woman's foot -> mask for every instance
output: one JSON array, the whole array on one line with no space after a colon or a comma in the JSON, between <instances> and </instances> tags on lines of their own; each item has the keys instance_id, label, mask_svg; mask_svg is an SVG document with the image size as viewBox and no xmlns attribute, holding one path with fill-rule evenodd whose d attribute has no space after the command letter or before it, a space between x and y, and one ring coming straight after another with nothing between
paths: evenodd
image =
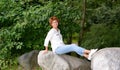
<instances>
[{"instance_id":1,"label":"woman's foot","mask_svg":"<svg viewBox=\"0 0 120 70\"><path fill-rule=\"evenodd\" d=\"M92 59L92 55L99 49L91 49L91 50L88 56L88 60L91 60Z\"/></svg>"}]
</instances>

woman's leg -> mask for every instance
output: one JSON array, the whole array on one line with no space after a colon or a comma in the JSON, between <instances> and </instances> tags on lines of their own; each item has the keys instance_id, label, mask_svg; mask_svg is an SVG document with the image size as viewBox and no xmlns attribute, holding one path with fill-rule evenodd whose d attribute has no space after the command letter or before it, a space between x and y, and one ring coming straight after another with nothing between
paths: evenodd
<instances>
[{"instance_id":1,"label":"woman's leg","mask_svg":"<svg viewBox=\"0 0 120 70\"><path fill-rule=\"evenodd\" d=\"M86 56L83 54L89 52L85 50L85 49L74 44L72 44L70 45L60 46L60 47L56 49L55 53L58 54L63 54L68 53L73 51L80 55L81 56Z\"/></svg>"}]
</instances>

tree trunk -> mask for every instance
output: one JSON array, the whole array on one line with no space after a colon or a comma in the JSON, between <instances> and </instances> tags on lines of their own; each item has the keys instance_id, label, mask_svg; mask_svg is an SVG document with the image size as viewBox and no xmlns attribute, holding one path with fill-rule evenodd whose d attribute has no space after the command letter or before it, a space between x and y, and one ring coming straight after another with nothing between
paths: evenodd
<instances>
[{"instance_id":1,"label":"tree trunk","mask_svg":"<svg viewBox=\"0 0 120 70\"><path fill-rule=\"evenodd\" d=\"M69 34L67 38L67 44L71 44L72 42L72 34Z\"/></svg>"},{"instance_id":2,"label":"tree trunk","mask_svg":"<svg viewBox=\"0 0 120 70\"><path fill-rule=\"evenodd\" d=\"M84 29L85 19L86 7L86 0L84 0L83 5L83 15L81 25L81 29L79 35L78 45L81 45L82 39L83 41Z\"/></svg>"}]
</instances>

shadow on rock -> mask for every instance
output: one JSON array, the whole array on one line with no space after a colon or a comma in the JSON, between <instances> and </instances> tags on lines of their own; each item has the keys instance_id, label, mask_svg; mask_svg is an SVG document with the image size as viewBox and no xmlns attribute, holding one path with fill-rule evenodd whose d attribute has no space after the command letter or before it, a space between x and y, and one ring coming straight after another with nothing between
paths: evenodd
<instances>
[{"instance_id":1,"label":"shadow on rock","mask_svg":"<svg viewBox=\"0 0 120 70\"><path fill-rule=\"evenodd\" d=\"M18 56L18 61L19 65L18 70L36 70L37 67L39 67L37 62L37 58L39 51L38 50L34 50L30 52L24 54L19 57Z\"/></svg>"}]
</instances>

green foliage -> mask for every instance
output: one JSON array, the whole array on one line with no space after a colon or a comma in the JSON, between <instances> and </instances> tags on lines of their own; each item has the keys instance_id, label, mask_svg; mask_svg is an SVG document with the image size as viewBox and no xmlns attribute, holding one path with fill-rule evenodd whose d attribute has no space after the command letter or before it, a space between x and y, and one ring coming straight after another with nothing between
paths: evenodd
<instances>
[{"instance_id":1,"label":"green foliage","mask_svg":"<svg viewBox=\"0 0 120 70\"><path fill-rule=\"evenodd\" d=\"M99 48L99 49L107 47L119 47L120 45L120 39L119 41L120 35L120 30L119 26L115 25L111 27L108 26L104 24L95 24L91 26L90 31L85 34L83 44L82 42L82 46L83 46L89 49L94 48Z\"/></svg>"},{"instance_id":2,"label":"green foliage","mask_svg":"<svg viewBox=\"0 0 120 70\"><path fill-rule=\"evenodd\" d=\"M86 31L89 31L85 34L84 39L83 43L82 41L82 46L86 46L84 47L89 49L94 48L98 48L111 47L120 46L120 44L118 43L120 43L119 39L118 39L120 35L119 32L120 14L117 12L120 12L120 4L119 4L120 2L119 1L115 1L113 2L112 0L106 1L108 0L104 1L100 0L102 1L90 0L88 1L87 2L87 8L86 17L87 15L86 20L86 24L87 26Z\"/></svg>"},{"instance_id":3,"label":"green foliage","mask_svg":"<svg viewBox=\"0 0 120 70\"><path fill-rule=\"evenodd\" d=\"M58 17L60 21L60 26L59 27L64 38L64 40L67 40L67 44L69 42L73 34L79 32L80 28L79 19L81 19L81 13L79 9L80 7L78 3L81 1L67 1L67 0L63 2L58 2L54 4L53 14L52 15L58 16ZM75 5L78 4L78 6Z\"/></svg>"},{"instance_id":4,"label":"green foliage","mask_svg":"<svg viewBox=\"0 0 120 70\"><path fill-rule=\"evenodd\" d=\"M0 66L2 70L4 69L13 63L11 60L15 57L25 52L29 51L33 49L42 49L45 48L41 45L43 45L44 38L45 36L44 32L48 32L47 31L49 28L47 23L48 19L49 16L52 10L51 8L52 6L51 2L44 6L38 5L33 6L27 5L24 7L25 2L18 2L10 0L8 1L0 1L1 5L0 12L1 16L0 17L1 22L0 20L0 62Z\"/></svg>"},{"instance_id":5,"label":"green foliage","mask_svg":"<svg viewBox=\"0 0 120 70\"><path fill-rule=\"evenodd\" d=\"M86 19L87 23L91 24L89 23L94 24L92 23L97 24L98 24L102 23L110 25L112 24L116 24L120 23L119 19L120 20L119 14L120 15L118 12L120 12L120 3L119 5L120 2L118 1L119 2L115 1L113 2L112 0L106 1L108 0L104 1L100 1L92 0L93 1L89 0L87 6L87 11L86 15L87 17L87 21Z\"/></svg>"}]
</instances>

